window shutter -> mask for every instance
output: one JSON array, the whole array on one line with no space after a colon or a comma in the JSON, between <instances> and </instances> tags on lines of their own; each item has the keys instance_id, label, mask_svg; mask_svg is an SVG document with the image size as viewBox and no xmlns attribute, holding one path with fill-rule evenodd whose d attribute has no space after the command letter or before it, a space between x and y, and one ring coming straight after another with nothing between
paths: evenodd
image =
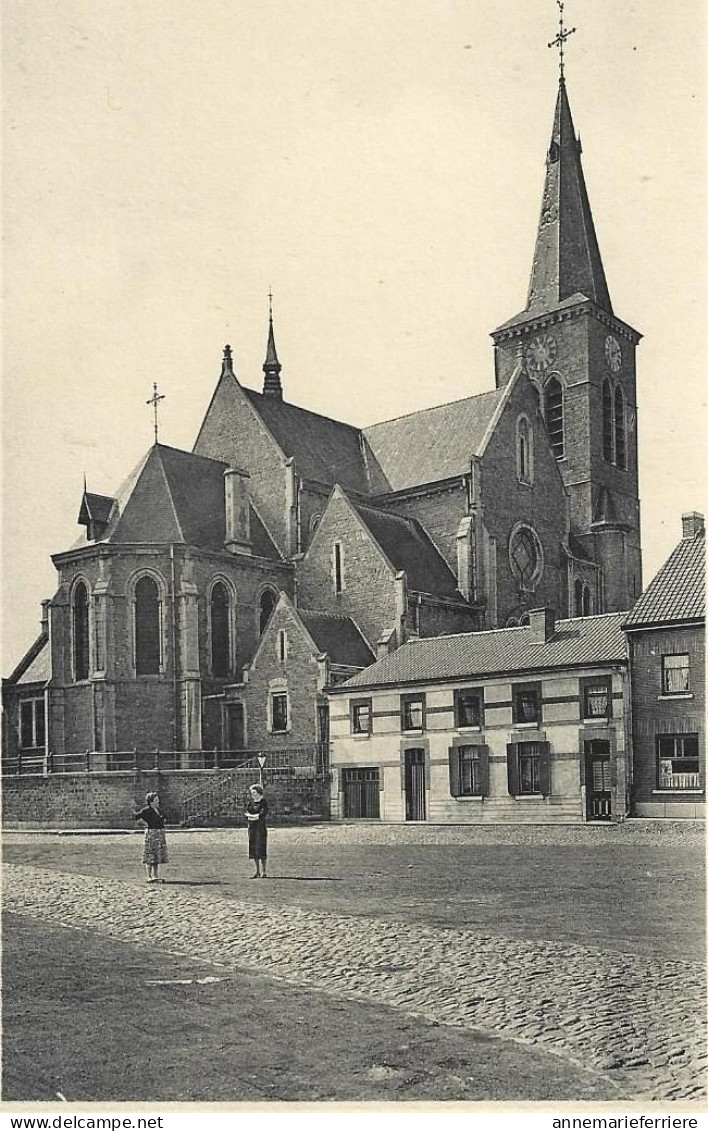
<instances>
[{"instance_id":1,"label":"window shutter","mask_svg":"<svg viewBox=\"0 0 708 1131\"><path fill-rule=\"evenodd\" d=\"M539 743L539 773L540 791L543 796L548 796L550 793L550 746L548 742Z\"/></svg>"},{"instance_id":2,"label":"window shutter","mask_svg":"<svg viewBox=\"0 0 708 1131\"><path fill-rule=\"evenodd\" d=\"M482 796L488 796L489 792L489 749L487 745L478 746L479 752L480 792Z\"/></svg>"},{"instance_id":3,"label":"window shutter","mask_svg":"<svg viewBox=\"0 0 708 1131\"><path fill-rule=\"evenodd\" d=\"M519 788L518 759L518 746L515 742L507 745L507 762L508 784L508 791L511 796L518 796Z\"/></svg>"},{"instance_id":4,"label":"window shutter","mask_svg":"<svg viewBox=\"0 0 708 1131\"><path fill-rule=\"evenodd\" d=\"M450 790L451 796L456 797L460 795L459 751L456 746L449 749L449 772Z\"/></svg>"}]
</instances>

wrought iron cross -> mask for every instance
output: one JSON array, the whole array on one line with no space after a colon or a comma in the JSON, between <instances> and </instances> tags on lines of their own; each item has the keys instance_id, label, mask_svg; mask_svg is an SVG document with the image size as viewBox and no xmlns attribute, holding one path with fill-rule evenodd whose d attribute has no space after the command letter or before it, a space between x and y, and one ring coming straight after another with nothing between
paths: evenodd
<instances>
[{"instance_id":1,"label":"wrought iron cross","mask_svg":"<svg viewBox=\"0 0 708 1131\"><path fill-rule=\"evenodd\" d=\"M564 75L564 45L569 36L577 30L575 27L568 29L564 28L564 0L556 0L559 10L559 31L554 40L548 43L549 48L557 47L559 51L559 58L560 78L563 79Z\"/></svg>"},{"instance_id":2,"label":"wrought iron cross","mask_svg":"<svg viewBox=\"0 0 708 1131\"><path fill-rule=\"evenodd\" d=\"M155 445L158 441L158 405L161 400L166 398L164 394L158 394L158 388L157 383L153 383L153 396L145 403L148 405L152 405L154 413L154 425Z\"/></svg>"}]
</instances>

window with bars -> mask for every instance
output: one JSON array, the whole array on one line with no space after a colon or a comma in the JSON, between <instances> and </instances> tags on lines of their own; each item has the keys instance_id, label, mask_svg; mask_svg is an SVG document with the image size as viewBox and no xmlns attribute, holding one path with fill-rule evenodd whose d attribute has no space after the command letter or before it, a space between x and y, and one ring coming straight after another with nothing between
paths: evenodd
<instances>
[{"instance_id":1,"label":"window with bars","mask_svg":"<svg viewBox=\"0 0 708 1131\"><path fill-rule=\"evenodd\" d=\"M667 734L658 736L657 741L658 771L658 789L700 789L700 775L698 734Z\"/></svg>"},{"instance_id":2,"label":"window with bars","mask_svg":"<svg viewBox=\"0 0 708 1131\"><path fill-rule=\"evenodd\" d=\"M513 723L518 724L538 724L541 720L541 690L539 684L521 684L512 686L512 707Z\"/></svg>"},{"instance_id":3,"label":"window with bars","mask_svg":"<svg viewBox=\"0 0 708 1131\"><path fill-rule=\"evenodd\" d=\"M20 704L20 749L39 749L45 747L45 705L44 698L23 699Z\"/></svg>"},{"instance_id":4,"label":"window with bars","mask_svg":"<svg viewBox=\"0 0 708 1131\"><path fill-rule=\"evenodd\" d=\"M411 694L401 696L401 726L403 731L419 731L424 729L425 725L425 696L422 694Z\"/></svg>"},{"instance_id":5,"label":"window with bars","mask_svg":"<svg viewBox=\"0 0 708 1131\"><path fill-rule=\"evenodd\" d=\"M547 383L544 396L546 425L553 452L556 459L564 458L564 418L563 389L559 380L553 377Z\"/></svg>"},{"instance_id":6,"label":"window with bars","mask_svg":"<svg viewBox=\"0 0 708 1131\"><path fill-rule=\"evenodd\" d=\"M465 689L456 690L454 695L455 709L455 723L458 728L470 727L479 728L483 725L483 691L479 689Z\"/></svg>"},{"instance_id":7,"label":"window with bars","mask_svg":"<svg viewBox=\"0 0 708 1131\"><path fill-rule=\"evenodd\" d=\"M371 733L371 699L353 700L351 707L351 730L353 734L362 734L367 735Z\"/></svg>"},{"instance_id":8,"label":"window with bars","mask_svg":"<svg viewBox=\"0 0 708 1131\"><path fill-rule=\"evenodd\" d=\"M690 692L690 679L689 658L688 654L671 654L662 656L662 693L668 695L686 693Z\"/></svg>"}]
</instances>

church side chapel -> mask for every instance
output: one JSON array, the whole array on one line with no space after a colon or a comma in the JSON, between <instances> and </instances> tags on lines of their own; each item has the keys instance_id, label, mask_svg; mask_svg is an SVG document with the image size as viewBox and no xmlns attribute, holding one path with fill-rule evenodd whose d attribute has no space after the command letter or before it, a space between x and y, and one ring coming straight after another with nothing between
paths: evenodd
<instances>
[{"instance_id":1,"label":"church side chapel","mask_svg":"<svg viewBox=\"0 0 708 1131\"><path fill-rule=\"evenodd\" d=\"M53 556L59 588L44 606L42 633L3 685L5 759L104 754L135 749L183 752L182 768L203 764L187 755L204 751L254 751L327 741L325 685L350 676L414 638L526 625L531 610L546 606L560 617L585 617L631 609L642 589L637 459L635 350L641 336L613 311L582 168L581 146L573 123L561 56L560 78L545 165L545 183L525 309L493 330L494 387L481 393L362 428L311 412L286 399L271 304L261 390L250 389L235 371L231 348L226 346L218 380L191 453L158 442L155 388L155 442L115 495L84 490L77 521L85 530L69 549Z\"/></svg>"}]
</instances>

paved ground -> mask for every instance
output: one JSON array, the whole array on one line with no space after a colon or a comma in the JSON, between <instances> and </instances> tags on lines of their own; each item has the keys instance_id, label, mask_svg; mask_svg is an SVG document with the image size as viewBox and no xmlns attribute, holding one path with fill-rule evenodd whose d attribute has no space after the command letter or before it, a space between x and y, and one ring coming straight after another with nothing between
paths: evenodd
<instances>
[{"instance_id":1,"label":"paved ground","mask_svg":"<svg viewBox=\"0 0 708 1131\"><path fill-rule=\"evenodd\" d=\"M706 1046L702 837L693 830L643 825L629 831L584 829L573 844L558 844L559 830L477 830L356 826L272 831L273 881L234 880L237 861L243 876L241 831L172 835L170 875L178 882L147 886L136 875L137 838L129 837L7 837L4 897L5 909L44 924L102 933L115 941L201 959L218 971L262 974L340 1001L372 1003L478 1035L491 1034L553 1055L595 1077L607 1099L697 1100L705 1098ZM439 901L432 914L425 911L425 900Z\"/></svg>"}]
</instances>

